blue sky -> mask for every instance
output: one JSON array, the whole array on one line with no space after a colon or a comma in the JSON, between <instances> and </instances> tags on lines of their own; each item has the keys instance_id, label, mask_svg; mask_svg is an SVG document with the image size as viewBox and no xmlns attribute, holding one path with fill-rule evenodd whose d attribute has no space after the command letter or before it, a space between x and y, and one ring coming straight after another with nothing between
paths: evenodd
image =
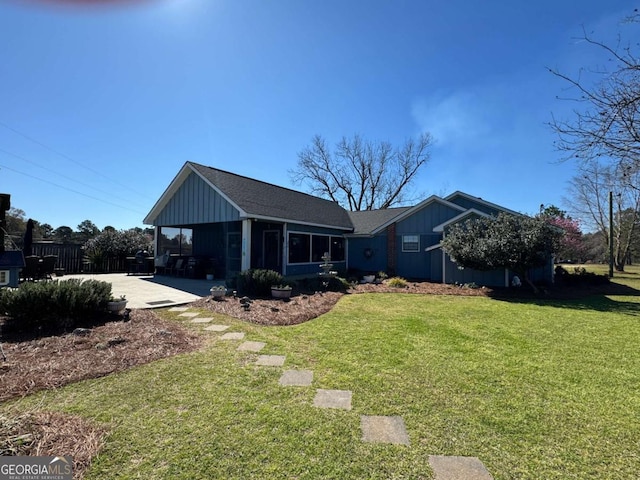
<instances>
[{"instance_id":1,"label":"blue sky","mask_svg":"<svg viewBox=\"0 0 640 480\"><path fill-rule=\"evenodd\" d=\"M427 130L436 138L430 161L413 186L426 195L464 191L524 213L536 213L541 203L563 206L563 191L576 170L572 163L560 163L548 123L552 114L570 118L572 104L555 99L567 86L546 71L549 66L575 75L580 67L598 62L595 51L578 40L583 27L600 39L614 39L621 19L633 9L622 0L551 1L373 0L151 0L104 2L0 0L0 192L11 194L13 205L40 222L74 227L87 218L100 228L110 225L120 229L142 226L142 220L186 161L197 162L291 188L303 188L291 183L288 171L295 167L298 153L319 133L331 143L356 133L372 140L386 140L396 144Z\"/></svg>"}]
</instances>

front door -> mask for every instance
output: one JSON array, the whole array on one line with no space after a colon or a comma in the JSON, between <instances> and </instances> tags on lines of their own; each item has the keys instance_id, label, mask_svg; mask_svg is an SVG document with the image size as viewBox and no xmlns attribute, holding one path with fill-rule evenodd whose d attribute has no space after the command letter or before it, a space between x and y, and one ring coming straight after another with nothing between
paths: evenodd
<instances>
[{"instance_id":1,"label":"front door","mask_svg":"<svg viewBox=\"0 0 640 480\"><path fill-rule=\"evenodd\" d=\"M264 268L276 271L281 273L280 232L277 230L265 230L263 233L263 244Z\"/></svg>"}]
</instances>

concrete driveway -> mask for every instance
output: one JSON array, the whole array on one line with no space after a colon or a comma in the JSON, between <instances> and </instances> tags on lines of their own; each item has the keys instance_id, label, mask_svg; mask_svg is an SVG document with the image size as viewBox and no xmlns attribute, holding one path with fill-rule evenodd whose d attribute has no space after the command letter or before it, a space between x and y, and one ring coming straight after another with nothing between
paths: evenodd
<instances>
[{"instance_id":1,"label":"concrete driveway","mask_svg":"<svg viewBox=\"0 0 640 480\"><path fill-rule=\"evenodd\" d=\"M72 278L90 279L108 282L112 284L112 292L114 296L124 295L128 301L127 307L136 309L149 308L155 308L179 305L192 302L210 294L209 290L214 285L225 285L224 279L211 281L159 275L152 276L142 275L128 275L124 273L115 273L113 274L81 274L67 275L57 279L61 281Z\"/></svg>"}]
</instances>

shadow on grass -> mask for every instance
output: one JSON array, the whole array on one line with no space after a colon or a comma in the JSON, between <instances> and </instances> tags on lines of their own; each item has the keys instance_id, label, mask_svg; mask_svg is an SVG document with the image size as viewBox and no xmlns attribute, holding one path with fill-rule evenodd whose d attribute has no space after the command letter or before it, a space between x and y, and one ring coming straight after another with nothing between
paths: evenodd
<instances>
[{"instance_id":1,"label":"shadow on grass","mask_svg":"<svg viewBox=\"0 0 640 480\"><path fill-rule=\"evenodd\" d=\"M530 291L523 290L515 291L511 289L495 289L489 295L492 299L513 303L529 304L554 307L605 312L612 312L630 315L640 315L640 290L628 286L615 283L605 285L577 287L578 286L557 286L550 290L542 291L536 294ZM637 302L611 298L616 296L639 297Z\"/></svg>"}]
</instances>

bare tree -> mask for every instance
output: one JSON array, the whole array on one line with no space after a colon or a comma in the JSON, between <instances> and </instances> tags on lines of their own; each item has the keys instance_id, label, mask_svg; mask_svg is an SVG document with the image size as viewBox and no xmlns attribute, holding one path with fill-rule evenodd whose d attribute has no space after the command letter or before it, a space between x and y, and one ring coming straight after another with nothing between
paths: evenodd
<instances>
[{"instance_id":1,"label":"bare tree","mask_svg":"<svg viewBox=\"0 0 640 480\"><path fill-rule=\"evenodd\" d=\"M433 142L431 135L425 132L416 139L409 139L400 147L394 148L390 143L382 141L376 143L362 139L358 134L350 138L343 137L332 151L320 135L313 136L311 144L298 153L298 167L290 172L292 180L297 183L306 183L311 193L330 199L353 211L389 208L407 201L408 187L421 167L425 165L431 156L429 150Z\"/></svg>"},{"instance_id":2,"label":"bare tree","mask_svg":"<svg viewBox=\"0 0 640 480\"><path fill-rule=\"evenodd\" d=\"M594 39L585 31L581 40L587 43L606 56L609 67L599 67L592 69L582 68L577 76L572 76L562 73L556 69L548 69L551 73L567 82L570 94L566 99L577 103L571 120L563 120L553 117L550 126L558 134L557 148L565 154L564 159L574 158L587 163L595 159L606 160L615 166L615 173L632 188L639 188L638 184L633 184L630 179L640 168L640 62L633 49L637 47L637 43L625 43L619 38L616 45L612 46ZM637 12L625 20L637 28L638 18Z\"/></svg>"},{"instance_id":3,"label":"bare tree","mask_svg":"<svg viewBox=\"0 0 640 480\"><path fill-rule=\"evenodd\" d=\"M613 192L613 231L614 263L616 270L623 271L628 258L631 247L640 233L637 227L640 220L640 189L630 187L637 184L640 180L640 175L637 171L623 180L616 174L618 168L614 165L604 165L594 160L583 163L580 174L571 179L569 193L571 198L565 201L571 205L571 211L573 215L578 217L593 230L601 233L600 237L609 244L610 219L609 212L609 192Z\"/></svg>"}]
</instances>

